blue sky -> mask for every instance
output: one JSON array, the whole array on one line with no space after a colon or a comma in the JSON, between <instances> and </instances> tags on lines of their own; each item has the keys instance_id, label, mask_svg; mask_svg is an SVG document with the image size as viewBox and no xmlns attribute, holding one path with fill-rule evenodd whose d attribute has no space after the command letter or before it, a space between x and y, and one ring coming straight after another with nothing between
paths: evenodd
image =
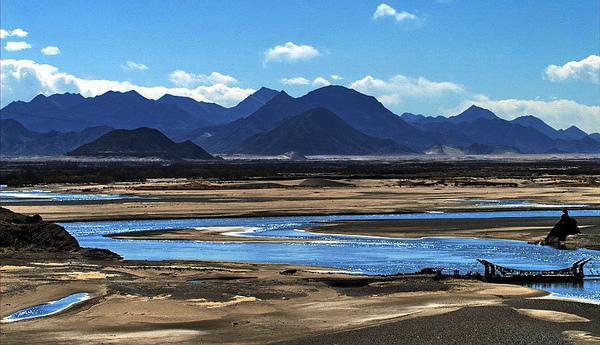
<instances>
[{"instance_id":1,"label":"blue sky","mask_svg":"<svg viewBox=\"0 0 600 345\"><path fill-rule=\"evenodd\" d=\"M153 1L58 1L24 1L2 0L2 107L14 100L29 100L39 93L79 92L87 96L94 96L110 90L124 91L134 89L152 99L167 93L190 96L196 99L232 106L262 86L285 91L296 97L327 84L343 85L376 97L395 113L409 112L430 115L454 115L474 104L490 109L507 120L526 114L536 115L557 129L575 124L587 132L600 132L600 21L600 1L476 1L456 0L384 1Z\"/></svg>"}]
</instances>

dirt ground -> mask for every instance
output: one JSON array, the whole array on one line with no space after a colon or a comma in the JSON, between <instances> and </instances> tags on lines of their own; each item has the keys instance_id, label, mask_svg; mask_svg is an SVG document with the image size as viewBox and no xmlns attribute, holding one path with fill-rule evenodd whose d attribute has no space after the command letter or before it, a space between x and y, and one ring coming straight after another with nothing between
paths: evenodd
<instances>
[{"instance_id":1,"label":"dirt ground","mask_svg":"<svg viewBox=\"0 0 600 345\"><path fill-rule=\"evenodd\" d=\"M26 307L46 303L74 293L87 292L91 298L53 316L1 323L3 344L54 344L75 343L108 344L190 343L257 344L295 339L319 334L359 329L393 321L399 321L448 313L465 308L488 306L517 310L506 302L547 295L542 291L511 285L488 284L479 281L459 279L434 280L431 275L357 276L329 272L328 268L269 264L190 261L143 262L138 261L98 262L33 260L29 259L13 259L2 267L2 317ZM580 303L573 302L573 313L553 314L553 309L530 314L525 317L549 319L557 324L566 314L575 320L568 328L575 332L588 332L591 324L600 322L600 316L579 315L576 308Z\"/></svg>"},{"instance_id":2,"label":"dirt ground","mask_svg":"<svg viewBox=\"0 0 600 345\"><path fill-rule=\"evenodd\" d=\"M69 343L102 344L198 343L257 344L276 342L304 344L317 343L348 343L350 339L373 339L372 343L414 343L441 322L454 325L445 343L460 343L461 339L474 343L484 343L494 339L502 343L600 343L600 316L597 305L569 300L548 300L545 292L518 286L486 283L474 280L451 278L439 281L430 275L360 276L331 272L329 268L234 262L177 261L87 261L71 256L3 253L0 281L2 291L1 312L3 318L21 309L59 299L73 293L88 292L91 298L53 316L1 323L1 344L60 344ZM11 190L48 190L57 192L119 194L144 198L107 201L31 202L3 202L3 206L20 213L39 214L47 221L82 221L86 220L264 216L279 215L396 213L401 212L442 212L517 209L556 209L556 218L422 221L372 221L338 222L315 227L310 231L393 237L449 236L539 240L561 216L561 205L588 205L573 207L598 209L598 190L594 183L541 177L534 179L475 179L448 181L421 179L343 179L334 185L323 179L274 180L261 182L152 180L142 184L122 183L106 185L46 185ZM225 234L234 228L200 230L188 229L140 234L147 237L198 240L245 240ZM520 322L522 334L498 325L499 334L473 330L477 321L486 326L498 321L497 315L506 315L505 326ZM587 239L598 234L597 217L580 217L578 222ZM528 201L523 205L481 204L475 200Z\"/></svg>"}]
</instances>

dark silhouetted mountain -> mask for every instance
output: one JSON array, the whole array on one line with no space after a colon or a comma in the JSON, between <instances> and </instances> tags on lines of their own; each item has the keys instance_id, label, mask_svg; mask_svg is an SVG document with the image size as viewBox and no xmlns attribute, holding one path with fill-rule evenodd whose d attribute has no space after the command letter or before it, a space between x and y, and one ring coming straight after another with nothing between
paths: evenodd
<instances>
[{"instance_id":1,"label":"dark silhouetted mountain","mask_svg":"<svg viewBox=\"0 0 600 345\"><path fill-rule=\"evenodd\" d=\"M463 122L470 123L478 119L497 120L501 119L492 112L492 111L473 105L461 113L461 114L449 117L440 116L432 117L421 115L417 115L409 113L403 113L401 117L404 120L410 123L420 125L428 125L432 123L447 123L458 124Z\"/></svg>"},{"instance_id":2,"label":"dark silhouetted mountain","mask_svg":"<svg viewBox=\"0 0 600 345\"><path fill-rule=\"evenodd\" d=\"M229 108L226 114L226 121L222 121L222 123L228 123L243 117L247 117L262 107L268 102L278 95L279 91L274 90L264 87L263 87L242 101L237 105L235 107Z\"/></svg>"},{"instance_id":3,"label":"dark silhouetted mountain","mask_svg":"<svg viewBox=\"0 0 600 345\"><path fill-rule=\"evenodd\" d=\"M201 148L189 141L181 143L175 143L158 130L144 127L133 130L123 130L125 129L114 130L106 134L92 142L84 145L68 153L69 156L103 158L124 158L128 157L145 158L157 158L169 160L205 160L216 159Z\"/></svg>"},{"instance_id":4,"label":"dark silhouetted mountain","mask_svg":"<svg viewBox=\"0 0 600 345\"><path fill-rule=\"evenodd\" d=\"M415 126L406 122L386 108L375 98L341 86L327 86L310 92L298 100L308 108L325 107L337 115L348 124L363 133L375 137L391 139L405 146L415 149L421 149L432 144L430 134Z\"/></svg>"},{"instance_id":5,"label":"dark silhouetted mountain","mask_svg":"<svg viewBox=\"0 0 600 345\"><path fill-rule=\"evenodd\" d=\"M177 105L182 109L197 117L199 119L217 125L229 123L243 117L246 117L260 108L277 95L280 92L263 87L245 99L237 105L231 108L226 108L213 103L199 102L187 97L183 97L170 95L165 95L156 101L159 103Z\"/></svg>"},{"instance_id":6,"label":"dark silhouetted mountain","mask_svg":"<svg viewBox=\"0 0 600 345\"><path fill-rule=\"evenodd\" d=\"M86 98L79 94L75 93L66 93L62 94L55 94L48 96L48 98L63 108L67 108L78 104L83 102L87 99Z\"/></svg>"},{"instance_id":7,"label":"dark silhouetted mountain","mask_svg":"<svg viewBox=\"0 0 600 345\"><path fill-rule=\"evenodd\" d=\"M121 92L110 91L102 95L82 100L73 95L55 95L48 97L41 95L36 96L31 102L13 102L2 109L1 115L3 119L15 119L21 123L27 128L37 132L44 132L55 130L64 132L71 131L80 131L88 127L106 125L115 128L131 129L143 126L152 126L163 130L169 135L175 135L188 131L192 128L208 125L206 121L198 119L191 114L172 104L162 104L155 101L146 99L135 91Z\"/></svg>"},{"instance_id":8,"label":"dark silhouetted mountain","mask_svg":"<svg viewBox=\"0 0 600 345\"><path fill-rule=\"evenodd\" d=\"M525 127L500 119L492 120L481 118L469 123L463 123L459 125L461 132L477 143L495 146L502 146L511 147L523 153L544 153L550 148L554 146L554 140L550 138L530 127Z\"/></svg>"},{"instance_id":9,"label":"dark silhouetted mountain","mask_svg":"<svg viewBox=\"0 0 600 345\"><path fill-rule=\"evenodd\" d=\"M460 114L448 118L448 122L449 121L456 124L465 122L467 123L471 123L480 119L493 120L502 120L492 112L490 110L486 109L473 105Z\"/></svg>"},{"instance_id":10,"label":"dark silhouetted mountain","mask_svg":"<svg viewBox=\"0 0 600 345\"><path fill-rule=\"evenodd\" d=\"M200 102L187 98L167 95L156 101L146 99L134 91L126 92L108 92L97 97L85 98L77 94L38 95L29 102L15 101L0 110L0 119L15 119L33 133L31 137L39 138L38 134L51 135L48 146L36 140L29 141L11 136L5 142L12 140L11 148L1 150L17 154L53 154L69 146L71 142L61 135L73 132L78 133L89 127L104 126L121 129L132 129L140 127L152 127L179 141L190 140L214 153L225 152L239 148L245 141L258 134L272 130L286 119L311 109L321 107L328 109L353 128L369 136L388 139L417 151L422 151L435 145L466 148L473 144L481 144L496 147L510 147L522 153L544 153L548 151L582 153L597 152L594 144L600 140L600 134L589 135L574 126L564 130L555 130L536 117L524 116L511 121L501 119L488 110L473 105L460 114L452 117L430 117L406 113L399 117L388 110L375 98L341 86L328 86L313 91L300 98L294 98L283 92L262 88L233 108L225 108L215 104ZM60 144L56 138L69 142ZM214 124L231 120L235 121L222 124Z\"/></svg>"},{"instance_id":11,"label":"dark silhouetted mountain","mask_svg":"<svg viewBox=\"0 0 600 345\"><path fill-rule=\"evenodd\" d=\"M227 122L224 118L228 109L217 104L197 101L191 98L166 94L156 101L158 103L175 105L193 115L199 120L215 124Z\"/></svg>"},{"instance_id":12,"label":"dark silhouetted mountain","mask_svg":"<svg viewBox=\"0 0 600 345\"><path fill-rule=\"evenodd\" d=\"M281 91L279 94L269 101L262 107L248 117L242 118L225 125L200 128L177 138L191 140L203 147L209 152L218 153L226 152L241 145L244 141L259 133L263 133L272 129L284 119L298 114L307 109L298 100Z\"/></svg>"},{"instance_id":13,"label":"dark silhouetted mountain","mask_svg":"<svg viewBox=\"0 0 600 345\"><path fill-rule=\"evenodd\" d=\"M21 125L18 121L11 119L0 119L0 156L5 157L30 156L50 156L61 155L93 140L114 129L107 126L90 127L80 132L67 132L67 133L52 131L45 133L39 133L30 130Z\"/></svg>"},{"instance_id":14,"label":"dark silhouetted mountain","mask_svg":"<svg viewBox=\"0 0 600 345\"><path fill-rule=\"evenodd\" d=\"M511 123L518 124L525 127L529 127L533 128L539 132L553 139L558 139L559 136L556 130L550 126L540 119L532 115L525 115L527 116L522 116L514 119L510 121Z\"/></svg>"},{"instance_id":15,"label":"dark silhouetted mountain","mask_svg":"<svg viewBox=\"0 0 600 345\"><path fill-rule=\"evenodd\" d=\"M500 152L506 148L511 148L518 152L525 153L545 153L552 149L556 152L583 153L593 153L599 151L594 149L593 142L581 139L590 138L585 133L574 126L567 131L561 130L557 131L538 118L530 115L517 118L511 121L501 119L488 110L473 106L457 116L446 118L441 116L435 117L429 117L407 113L401 115L404 119L429 131L440 134L440 144L465 148L472 144L482 144L500 148Z\"/></svg>"},{"instance_id":16,"label":"dark silhouetted mountain","mask_svg":"<svg viewBox=\"0 0 600 345\"><path fill-rule=\"evenodd\" d=\"M574 140L576 139L567 140L561 139L556 140L555 145L546 153L592 153L596 154L600 153L600 142L596 140L589 136L581 139Z\"/></svg>"},{"instance_id":17,"label":"dark silhouetted mountain","mask_svg":"<svg viewBox=\"0 0 600 345\"><path fill-rule=\"evenodd\" d=\"M207 125L206 121L198 119L193 115L172 104L162 104L145 98L135 91L129 91L124 93L118 92L110 91L102 95L88 99L84 102L69 108L69 111L86 118L90 121L94 121L120 129L133 129L143 126L147 126L159 129L169 136L173 136L187 131L191 128Z\"/></svg>"},{"instance_id":18,"label":"dark silhouetted mountain","mask_svg":"<svg viewBox=\"0 0 600 345\"><path fill-rule=\"evenodd\" d=\"M565 139L570 140L568 139L577 140L582 139L587 137L589 135L577 127L573 125L574 126L571 126L565 130L560 129L557 131L559 134L559 139Z\"/></svg>"},{"instance_id":19,"label":"dark silhouetted mountain","mask_svg":"<svg viewBox=\"0 0 600 345\"><path fill-rule=\"evenodd\" d=\"M296 116L290 117L284 120L275 128L267 132L256 135L245 142L238 148L231 151L236 153L259 154L273 155L293 151L306 155L330 154L335 155L363 155L386 154L400 154L415 153L411 150L406 148L391 140L372 137L366 135L352 127L328 109L324 108L315 108Z\"/></svg>"},{"instance_id":20,"label":"dark silhouetted mountain","mask_svg":"<svg viewBox=\"0 0 600 345\"><path fill-rule=\"evenodd\" d=\"M574 125L565 130L556 130L537 117L530 115L527 116L522 116L515 119L509 122L515 123L527 127L531 127L551 138L554 139L573 140L577 140L585 138L589 135Z\"/></svg>"}]
</instances>

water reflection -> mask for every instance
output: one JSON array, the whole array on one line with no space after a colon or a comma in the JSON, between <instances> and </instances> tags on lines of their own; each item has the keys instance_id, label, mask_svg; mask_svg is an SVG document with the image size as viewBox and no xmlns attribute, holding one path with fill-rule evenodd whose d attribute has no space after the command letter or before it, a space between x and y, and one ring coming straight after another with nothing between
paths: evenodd
<instances>
[{"instance_id":1,"label":"water reflection","mask_svg":"<svg viewBox=\"0 0 600 345\"><path fill-rule=\"evenodd\" d=\"M10 315L2 320L4 322L9 322L22 320L32 318L46 316L57 313L65 309L66 309L74 304L88 299L89 295L86 293L78 293L66 297L60 300L41 305L39 305L24 309Z\"/></svg>"},{"instance_id":2,"label":"water reflection","mask_svg":"<svg viewBox=\"0 0 600 345\"><path fill-rule=\"evenodd\" d=\"M344 216L312 216L290 217L158 220L61 223L85 247L107 248L122 255L127 259L141 260L188 259L266 262L323 266L350 270L367 274L387 274L416 272L425 267L445 268L450 271L457 269L462 273L471 272L483 272L483 266L477 262L477 258L485 259L500 265L519 269L552 270L569 266L583 257L591 258L593 263L600 263L600 252L585 249L561 250L552 247L532 245L518 241L444 238L398 239L352 236L323 235L296 230L315 225L315 222L360 219L428 219L453 218L533 217L553 216L557 213L553 211L508 211L494 212L434 213ZM204 227L243 227L257 229L248 234L254 236L309 238L319 242L299 243L253 243L123 240L113 239L101 236L105 234L131 231L194 228ZM600 299L598 282L589 283L585 281L583 289L552 287L544 288L564 295L573 294L581 298ZM600 216L599 210L573 210L572 216ZM595 294L584 294L591 289L596 290Z\"/></svg>"}]
</instances>

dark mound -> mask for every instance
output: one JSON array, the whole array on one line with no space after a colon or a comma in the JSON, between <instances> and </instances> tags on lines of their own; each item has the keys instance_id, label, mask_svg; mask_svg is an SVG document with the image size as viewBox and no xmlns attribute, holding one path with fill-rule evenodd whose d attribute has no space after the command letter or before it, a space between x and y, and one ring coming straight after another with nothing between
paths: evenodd
<instances>
[{"instance_id":1,"label":"dark mound","mask_svg":"<svg viewBox=\"0 0 600 345\"><path fill-rule=\"evenodd\" d=\"M8 248L12 248L16 250L39 251L76 251L81 248L77 240L62 227L55 224L43 221L39 215L31 216L27 216L15 213L5 208L0 207L0 247Z\"/></svg>"},{"instance_id":2,"label":"dark mound","mask_svg":"<svg viewBox=\"0 0 600 345\"><path fill-rule=\"evenodd\" d=\"M94 141L84 145L68 153L69 156L102 158L122 158L126 157L145 158L156 158L168 160L212 160L217 159L195 144L190 141L186 141L181 143L175 143L158 130L146 127L142 127L134 130L127 130L123 129L111 131Z\"/></svg>"},{"instance_id":3,"label":"dark mound","mask_svg":"<svg viewBox=\"0 0 600 345\"><path fill-rule=\"evenodd\" d=\"M56 224L44 221L39 215L32 216L28 216L13 212L0 206L0 248L10 251L25 252L64 252L79 253L88 258L93 259L111 259L120 258L120 256L106 249L84 248L80 247L78 241L61 226Z\"/></svg>"},{"instance_id":4,"label":"dark mound","mask_svg":"<svg viewBox=\"0 0 600 345\"><path fill-rule=\"evenodd\" d=\"M558 244L563 241L565 241L568 235L572 235L581 233L577 225L577 221L573 218L568 215L568 211L565 209L561 218L553 228L547 236L542 243L547 245Z\"/></svg>"},{"instance_id":5,"label":"dark mound","mask_svg":"<svg viewBox=\"0 0 600 345\"><path fill-rule=\"evenodd\" d=\"M331 154L336 155L366 155L389 154L411 154L413 151L389 139L385 139L369 136L352 127L338 116L325 108L314 108L303 113L283 120L277 127L267 132L258 134L244 142L234 153L261 154L275 155L291 151L300 152L305 155Z\"/></svg>"}]
</instances>

